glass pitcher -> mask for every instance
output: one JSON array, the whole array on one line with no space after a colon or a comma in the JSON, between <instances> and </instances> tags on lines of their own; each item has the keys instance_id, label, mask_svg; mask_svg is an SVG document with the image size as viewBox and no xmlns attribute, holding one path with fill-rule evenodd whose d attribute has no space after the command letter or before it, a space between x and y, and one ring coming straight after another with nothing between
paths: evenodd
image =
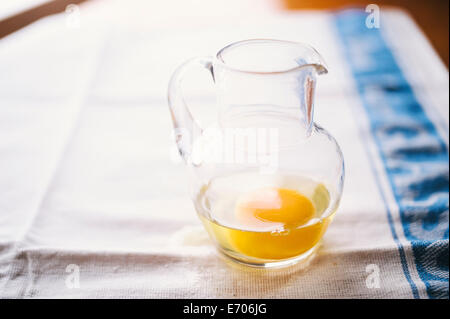
<instances>
[{"instance_id":1,"label":"glass pitcher","mask_svg":"<svg viewBox=\"0 0 450 319\"><path fill-rule=\"evenodd\" d=\"M194 58L178 68L170 80L168 97L178 150L190 170L193 203L200 218L220 252L233 260L249 265L262 267L283 266L309 260L318 248L321 239L336 211L342 192L344 176L344 165L342 153L336 141L328 132L313 121L314 97L317 76L328 72L319 54L312 48L303 44L278 40L256 39L233 43L220 50L215 57ZM199 126L184 102L180 86L186 70L199 65L209 71L215 84L218 116L217 122L207 128Z\"/></svg>"}]
</instances>

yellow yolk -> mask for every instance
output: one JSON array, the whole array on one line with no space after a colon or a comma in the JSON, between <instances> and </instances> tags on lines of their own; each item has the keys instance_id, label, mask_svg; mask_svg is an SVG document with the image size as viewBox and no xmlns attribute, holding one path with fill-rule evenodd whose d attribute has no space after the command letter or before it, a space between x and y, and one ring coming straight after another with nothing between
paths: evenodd
<instances>
[{"instance_id":1,"label":"yellow yolk","mask_svg":"<svg viewBox=\"0 0 450 319\"><path fill-rule=\"evenodd\" d=\"M246 231L234 230L229 232L229 239L232 246L239 252L248 256L267 259L281 259L293 257L309 250L317 244L326 228L328 221L319 221L309 226L300 227L312 219L315 214L315 207L307 197L294 190L279 188L266 188L247 194L240 198L236 206L236 216L243 227L255 229L252 231ZM280 229L280 232L267 230L272 229Z\"/></svg>"},{"instance_id":2,"label":"yellow yolk","mask_svg":"<svg viewBox=\"0 0 450 319\"><path fill-rule=\"evenodd\" d=\"M300 226L308 222L314 216L315 210L313 205L310 200L298 192L294 190L279 188L266 188L245 195L239 201L236 208L236 216L240 222L244 225L252 227L265 227L275 225L281 226L284 228L290 228Z\"/></svg>"}]
</instances>

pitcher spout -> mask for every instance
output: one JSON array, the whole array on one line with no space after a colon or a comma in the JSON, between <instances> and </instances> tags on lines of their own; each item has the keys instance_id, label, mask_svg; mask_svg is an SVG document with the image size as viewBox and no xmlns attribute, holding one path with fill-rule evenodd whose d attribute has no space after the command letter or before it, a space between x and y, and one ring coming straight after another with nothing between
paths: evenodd
<instances>
[{"instance_id":1,"label":"pitcher spout","mask_svg":"<svg viewBox=\"0 0 450 319\"><path fill-rule=\"evenodd\" d=\"M328 74L328 68L324 60L320 54L312 47L308 45L304 44L294 43L297 48L298 52L298 58L295 59L296 63L298 64L300 68L304 68L313 67L317 75Z\"/></svg>"},{"instance_id":2,"label":"pitcher spout","mask_svg":"<svg viewBox=\"0 0 450 319\"><path fill-rule=\"evenodd\" d=\"M310 136L313 126L314 105L316 82L316 76L329 73L323 58L315 49L307 45L301 44L297 44L299 57L295 59L295 60L299 67L299 74L297 77L299 85L298 94L299 94L300 108L303 115L303 122L306 128L306 137Z\"/></svg>"},{"instance_id":3,"label":"pitcher spout","mask_svg":"<svg viewBox=\"0 0 450 319\"><path fill-rule=\"evenodd\" d=\"M327 74L328 72L328 70L325 64L313 64L312 66L315 68L316 72L318 75Z\"/></svg>"}]
</instances>

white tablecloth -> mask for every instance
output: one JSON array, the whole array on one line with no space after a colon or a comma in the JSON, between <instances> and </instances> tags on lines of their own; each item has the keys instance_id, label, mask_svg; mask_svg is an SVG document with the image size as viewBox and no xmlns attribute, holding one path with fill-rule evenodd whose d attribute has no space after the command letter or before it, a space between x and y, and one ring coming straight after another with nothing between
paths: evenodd
<instances>
[{"instance_id":1,"label":"white tablecloth","mask_svg":"<svg viewBox=\"0 0 450 319\"><path fill-rule=\"evenodd\" d=\"M259 1L170 1L93 1L79 7L78 11L45 18L1 40L0 49L0 297L58 297L229 298L448 298L448 268L438 272L444 286L423 276L414 248L402 223L396 198L370 130L370 126L346 51L333 12L285 12L270 3ZM171 137L171 122L166 101L167 82L175 67L189 57L213 54L226 44L246 38L277 38L310 43L323 55L329 66L330 74L319 79L315 119L335 136L344 151L347 173L343 198L335 219L326 234L319 254L307 271L294 268L267 271L228 264L218 256L198 220L189 197L185 166L173 157L175 145ZM441 138L448 146L448 72L411 19L401 11L382 11L380 31L419 101ZM199 71L186 87L195 112L205 124L214 115L213 96L207 75ZM447 229L448 250L448 209L439 225Z\"/></svg>"}]
</instances>

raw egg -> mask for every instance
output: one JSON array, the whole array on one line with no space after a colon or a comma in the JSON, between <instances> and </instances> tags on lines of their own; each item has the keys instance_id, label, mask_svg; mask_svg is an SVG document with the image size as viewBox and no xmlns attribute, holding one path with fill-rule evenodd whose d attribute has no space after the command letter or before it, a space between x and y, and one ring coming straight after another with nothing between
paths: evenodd
<instances>
[{"instance_id":1,"label":"raw egg","mask_svg":"<svg viewBox=\"0 0 450 319\"><path fill-rule=\"evenodd\" d=\"M236 206L236 216L242 225L258 228L264 228L276 226L280 226L284 228L290 228L300 226L308 222L314 216L315 210L311 201L306 197L294 190L281 188L265 188L246 194L240 198Z\"/></svg>"}]
</instances>

